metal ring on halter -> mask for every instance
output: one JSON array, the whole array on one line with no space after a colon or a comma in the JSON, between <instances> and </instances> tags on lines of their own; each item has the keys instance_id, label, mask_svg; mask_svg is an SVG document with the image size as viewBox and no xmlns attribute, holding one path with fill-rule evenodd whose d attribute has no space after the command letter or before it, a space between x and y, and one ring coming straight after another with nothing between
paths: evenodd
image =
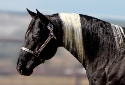
<instances>
[{"instance_id":1,"label":"metal ring on halter","mask_svg":"<svg viewBox=\"0 0 125 85\"><path fill-rule=\"evenodd\" d=\"M33 51L27 48L23 47L21 47L21 50L25 51L32 54L37 57L39 57L40 53L48 43L52 38L57 39L54 34L53 31L53 25L49 23L47 27L50 31L49 37L47 39L37 51ZM50 26L51 26L51 27L50 28Z\"/></svg>"}]
</instances>

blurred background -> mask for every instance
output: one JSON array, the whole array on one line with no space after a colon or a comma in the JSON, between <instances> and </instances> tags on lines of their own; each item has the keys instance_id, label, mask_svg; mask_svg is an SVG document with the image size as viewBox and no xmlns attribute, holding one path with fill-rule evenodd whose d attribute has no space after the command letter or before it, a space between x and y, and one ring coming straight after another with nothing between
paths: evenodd
<instances>
[{"instance_id":1,"label":"blurred background","mask_svg":"<svg viewBox=\"0 0 125 85\"><path fill-rule=\"evenodd\" d=\"M30 14L29 16L25 8L28 8L33 11L35 12L36 8L41 12L44 14L52 14L60 12L77 13L81 14L85 14L104 20L109 22L115 24L122 26L125 26L125 9L124 11L125 5L124 6L125 1L123 0L115 0L117 1L111 0L103 0L105 1L97 0L59 0L9 0L0 0L0 85L89 85L86 75L86 72L80 63L67 51L63 48L59 48L56 54L51 60L47 61L43 64L35 68L33 73L30 77L22 76L16 71L16 64L20 49L23 44L24 36L31 19Z\"/></svg>"}]
</instances>

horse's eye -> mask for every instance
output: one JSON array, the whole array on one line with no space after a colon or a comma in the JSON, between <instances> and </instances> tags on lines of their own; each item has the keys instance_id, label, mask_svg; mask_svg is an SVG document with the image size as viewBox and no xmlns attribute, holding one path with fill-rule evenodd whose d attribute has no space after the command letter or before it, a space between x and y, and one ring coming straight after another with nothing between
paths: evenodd
<instances>
[{"instance_id":1,"label":"horse's eye","mask_svg":"<svg viewBox=\"0 0 125 85\"><path fill-rule=\"evenodd\" d=\"M39 38L39 34L34 34L32 38L34 42L35 41L37 41L41 38Z\"/></svg>"},{"instance_id":2,"label":"horse's eye","mask_svg":"<svg viewBox=\"0 0 125 85\"><path fill-rule=\"evenodd\" d=\"M38 38L36 37L31 38L34 40L32 41L38 41Z\"/></svg>"},{"instance_id":3,"label":"horse's eye","mask_svg":"<svg viewBox=\"0 0 125 85\"><path fill-rule=\"evenodd\" d=\"M29 57L28 60L31 60L31 57Z\"/></svg>"}]
</instances>

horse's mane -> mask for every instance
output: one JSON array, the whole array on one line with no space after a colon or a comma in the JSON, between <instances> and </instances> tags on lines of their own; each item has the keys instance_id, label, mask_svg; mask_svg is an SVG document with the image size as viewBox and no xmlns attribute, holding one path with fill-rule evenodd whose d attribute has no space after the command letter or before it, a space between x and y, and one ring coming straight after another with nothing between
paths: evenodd
<instances>
[{"instance_id":1,"label":"horse's mane","mask_svg":"<svg viewBox=\"0 0 125 85\"><path fill-rule=\"evenodd\" d=\"M117 48L119 49L120 48L122 43L124 42L123 37L125 38L125 34L124 33L123 28L117 25L111 24L112 28L113 28L113 32L116 44Z\"/></svg>"},{"instance_id":2,"label":"horse's mane","mask_svg":"<svg viewBox=\"0 0 125 85\"><path fill-rule=\"evenodd\" d=\"M71 13L59 13L59 16L62 22L63 26L64 34L64 38L63 36L64 40L63 38L64 42L64 47L66 47L69 51L73 53L74 52L76 52L78 57L78 60L81 62L83 62L84 54L83 43L82 30L81 25L80 18L79 14Z\"/></svg>"}]
</instances>

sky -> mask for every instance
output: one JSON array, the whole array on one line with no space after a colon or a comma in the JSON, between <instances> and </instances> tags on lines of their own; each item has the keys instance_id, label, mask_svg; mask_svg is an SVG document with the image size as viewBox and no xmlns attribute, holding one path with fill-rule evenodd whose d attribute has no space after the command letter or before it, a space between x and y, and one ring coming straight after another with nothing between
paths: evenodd
<instances>
[{"instance_id":1,"label":"sky","mask_svg":"<svg viewBox=\"0 0 125 85\"><path fill-rule=\"evenodd\" d=\"M121 18L121 19L124 18L125 20L125 0L0 0L0 10L5 11L11 11L22 12L26 12L26 8L28 8L33 11L37 11L35 10L37 9L44 14L48 14L49 12L49 14L61 12L76 13L82 14L86 14L92 16L96 16L100 17L104 16L106 17Z\"/></svg>"}]
</instances>

